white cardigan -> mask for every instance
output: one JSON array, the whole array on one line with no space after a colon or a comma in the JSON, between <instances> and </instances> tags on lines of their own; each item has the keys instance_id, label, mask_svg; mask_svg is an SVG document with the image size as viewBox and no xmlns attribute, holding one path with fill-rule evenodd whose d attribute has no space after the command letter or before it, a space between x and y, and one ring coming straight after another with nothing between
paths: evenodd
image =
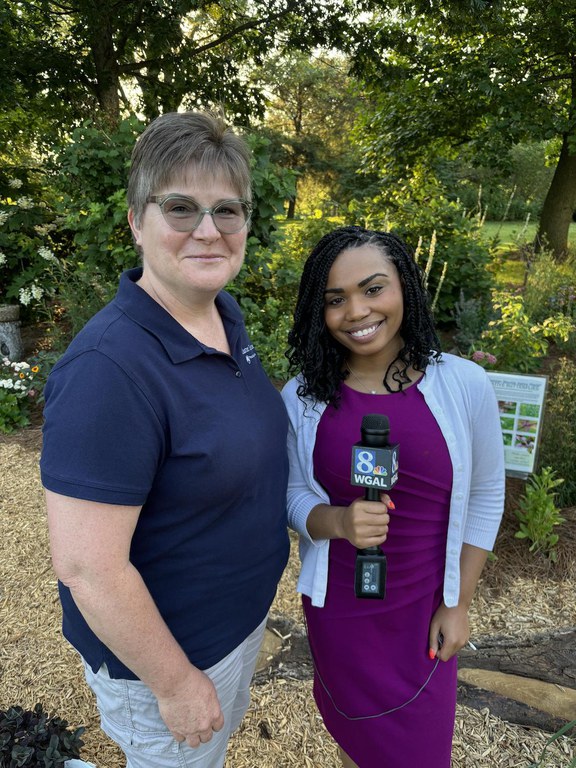
<instances>
[{"instance_id":1,"label":"white cardigan","mask_svg":"<svg viewBox=\"0 0 576 768\"><path fill-rule=\"evenodd\" d=\"M491 382L483 369L471 361L444 353L440 362L432 361L416 385L423 395L445 438L452 464L453 480L451 496L444 579L444 601L447 607L457 606L460 590L460 556L463 542L489 551L493 547L503 512L505 487L504 450L497 402ZM312 458L318 423L326 405L307 399L305 404L296 393L301 378L297 377L290 380L281 391L289 416L288 450L290 465L288 489L288 520L290 527L299 533L301 568L297 589L311 598L313 606L324 606L328 575L329 539L312 540L306 526L308 515L316 505L330 502L327 494L314 478Z\"/></svg>"}]
</instances>

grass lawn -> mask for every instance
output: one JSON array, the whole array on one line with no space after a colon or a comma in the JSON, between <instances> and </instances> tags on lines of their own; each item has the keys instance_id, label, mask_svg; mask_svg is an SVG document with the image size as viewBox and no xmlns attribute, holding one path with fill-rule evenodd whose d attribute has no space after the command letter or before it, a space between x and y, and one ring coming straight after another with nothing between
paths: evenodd
<instances>
[{"instance_id":1,"label":"grass lawn","mask_svg":"<svg viewBox=\"0 0 576 768\"><path fill-rule=\"evenodd\" d=\"M514 221L496 222L488 221L483 224L482 231L483 237L488 241L492 241L497 237L499 244L499 248L506 251L511 250L522 244L532 242L536 234L537 226L537 221L532 221L527 224L523 221ZM576 249L576 223L572 223L569 232L569 243L572 249Z\"/></svg>"},{"instance_id":2,"label":"grass lawn","mask_svg":"<svg viewBox=\"0 0 576 768\"><path fill-rule=\"evenodd\" d=\"M520 257L519 250L520 246L531 243L536 235L537 225L536 221L528 223L521 221L508 221L504 222L485 222L482 228L482 238L491 243L497 241L496 253L498 253L500 260L496 274L496 283L500 286L508 288L518 287L523 284L526 266L525 261ZM569 232L569 246L572 252L576 252L576 223L572 223Z\"/></svg>"}]
</instances>

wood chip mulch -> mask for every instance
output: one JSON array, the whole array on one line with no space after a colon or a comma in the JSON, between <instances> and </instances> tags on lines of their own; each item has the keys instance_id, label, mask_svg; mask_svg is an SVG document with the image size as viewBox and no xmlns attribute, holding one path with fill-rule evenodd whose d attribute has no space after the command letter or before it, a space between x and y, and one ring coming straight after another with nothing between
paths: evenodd
<instances>
[{"instance_id":1,"label":"wood chip mulch","mask_svg":"<svg viewBox=\"0 0 576 768\"><path fill-rule=\"evenodd\" d=\"M60 635L60 613L55 580L50 561L43 496L38 473L40 430L29 429L12 436L0 436L0 710L17 703L27 709L40 701L48 711L68 720L72 726L86 725L84 758L100 768L123 768L124 762L118 749L100 732L94 700L84 681L77 655ZM576 510L565 510L566 522L560 528L559 560L555 565L527 553L527 543L514 538L514 517L509 505L493 558L487 566L472 608L472 640L502 634L517 638L576 625ZM251 707L242 725L231 741L226 768L336 768L339 764L335 748L314 707L309 676L298 677L277 667L273 675L259 674L253 687ZM479 711L458 705L452 768L527 768L538 760L551 736L547 733L504 722L485 710ZM303 629L300 604L295 588L298 563L294 536L290 563L282 579L271 617ZM542 768L568 768L575 755L575 740L564 737L549 746Z\"/></svg>"}]
</instances>

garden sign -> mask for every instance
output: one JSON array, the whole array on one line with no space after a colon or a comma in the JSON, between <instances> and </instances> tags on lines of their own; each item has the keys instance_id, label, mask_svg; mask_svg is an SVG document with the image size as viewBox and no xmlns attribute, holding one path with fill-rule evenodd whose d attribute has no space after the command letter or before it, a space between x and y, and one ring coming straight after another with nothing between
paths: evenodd
<instances>
[{"instance_id":1,"label":"garden sign","mask_svg":"<svg viewBox=\"0 0 576 768\"><path fill-rule=\"evenodd\" d=\"M504 445L506 474L513 477L527 478L534 470L538 445L542 430L544 402L548 376L538 375L538 376L487 371L497 397Z\"/></svg>"}]
</instances>

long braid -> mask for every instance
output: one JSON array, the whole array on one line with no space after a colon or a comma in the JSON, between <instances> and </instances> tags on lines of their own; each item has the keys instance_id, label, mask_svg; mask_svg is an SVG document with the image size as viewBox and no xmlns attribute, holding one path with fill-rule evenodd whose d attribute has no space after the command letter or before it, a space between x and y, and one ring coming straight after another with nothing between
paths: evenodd
<instances>
[{"instance_id":1,"label":"long braid","mask_svg":"<svg viewBox=\"0 0 576 768\"><path fill-rule=\"evenodd\" d=\"M322 238L315 247L305 263L300 283L298 297L294 313L294 323L288 337L289 349L286 353L292 373L302 373L303 381L298 390L300 396L310 396L324 402L337 402L340 383L348 376L343 367L348 351L333 338L326 328L324 320L324 294L330 270L336 258L342 251L368 245L376 246L395 266L399 273L404 299L404 314L400 332L405 345L384 375L384 386L392 392L389 381L395 382L396 389L402 389L409 380L407 373L409 367L423 372L432 358L440 358L440 344L434 327L427 294L423 286L422 273L407 245L394 234L374 231L352 226L337 229Z\"/></svg>"}]
</instances>

